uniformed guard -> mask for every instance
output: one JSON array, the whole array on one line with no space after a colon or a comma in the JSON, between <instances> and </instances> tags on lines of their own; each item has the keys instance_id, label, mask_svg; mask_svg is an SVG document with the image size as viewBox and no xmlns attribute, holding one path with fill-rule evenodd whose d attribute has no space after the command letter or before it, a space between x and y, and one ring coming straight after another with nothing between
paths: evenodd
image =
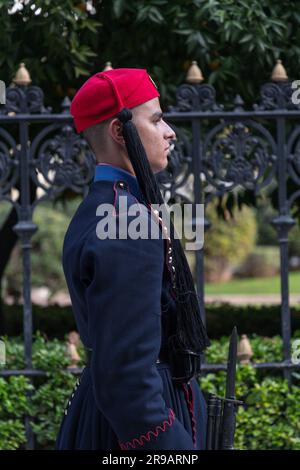
<instances>
[{"instance_id":1,"label":"uniformed guard","mask_svg":"<svg viewBox=\"0 0 300 470\"><path fill-rule=\"evenodd\" d=\"M68 403L56 442L56 449L89 449L106 450L123 449L192 450L205 448L207 415L205 401L197 380L200 370L200 355L210 343L200 316L199 304L192 277L182 246L171 223L169 232L162 224L161 214L152 210L152 204L163 204L163 199L154 174L167 167L171 141L176 137L173 130L164 120L160 106L158 89L146 70L123 68L97 73L85 82L72 101L71 111L78 134L82 131L96 157L95 177L86 196L73 216L65 236L63 248L63 266L78 330L82 341L88 353L88 361ZM134 219L129 210L136 204L143 208L141 220L150 226L154 218L159 229L159 237L120 237L121 222L126 214L127 230ZM107 221L116 222L116 237L104 237L99 235L99 228L104 220L103 203L114 209ZM121 195L125 198L127 210L121 209Z\"/></svg>"}]
</instances>

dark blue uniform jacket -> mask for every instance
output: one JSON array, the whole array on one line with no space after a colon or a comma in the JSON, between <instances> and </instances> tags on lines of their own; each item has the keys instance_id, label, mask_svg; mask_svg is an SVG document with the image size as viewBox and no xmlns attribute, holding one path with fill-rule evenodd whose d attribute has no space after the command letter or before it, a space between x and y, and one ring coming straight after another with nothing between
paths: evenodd
<instances>
[{"instance_id":1,"label":"dark blue uniform jacket","mask_svg":"<svg viewBox=\"0 0 300 470\"><path fill-rule=\"evenodd\" d=\"M98 222L104 219L97 211L99 204L108 203L114 206L115 213L112 217L119 219L120 196L125 196L128 207L144 202L135 177L122 169L100 163L96 168L95 177L88 194L81 203L72 219L65 236L63 250L63 266L78 330L85 347L92 349L90 365L85 368L71 396L62 421L56 443L56 449L143 449L203 449L205 445L206 415L206 403L195 377L189 384L176 384L172 379L168 363L159 360L161 351L164 347L169 330L170 318L176 314L175 303L171 293L170 277L166 265L166 242L161 235L159 239L99 239L97 232ZM134 218L128 217L130 223ZM151 220L150 211L147 216Z\"/></svg>"}]
</instances>

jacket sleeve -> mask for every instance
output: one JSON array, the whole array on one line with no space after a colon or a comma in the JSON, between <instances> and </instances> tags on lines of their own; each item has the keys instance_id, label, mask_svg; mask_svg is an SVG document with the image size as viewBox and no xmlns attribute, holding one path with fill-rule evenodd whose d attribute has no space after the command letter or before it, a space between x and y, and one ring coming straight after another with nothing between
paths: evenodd
<instances>
[{"instance_id":1,"label":"jacket sleeve","mask_svg":"<svg viewBox=\"0 0 300 470\"><path fill-rule=\"evenodd\" d=\"M194 449L192 438L175 415L174 410L167 407L163 397L163 387L162 380L156 366L161 344L161 294L164 259L162 239L131 239L99 240L95 234L88 242L89 264L93 265L92 280L86 290L86 299L88 310L89 336L92 349L91 372L94 392L97 406L106 418L117 436L120 448L125 450L138 449L162 449L177 450Z\"/></svg>"}]
</instances>

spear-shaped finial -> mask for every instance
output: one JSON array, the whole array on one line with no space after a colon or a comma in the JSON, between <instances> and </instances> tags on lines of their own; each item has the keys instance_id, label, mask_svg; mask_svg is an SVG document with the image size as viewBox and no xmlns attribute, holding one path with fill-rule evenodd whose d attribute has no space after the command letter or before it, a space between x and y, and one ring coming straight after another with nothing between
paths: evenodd
<instances>
[{"instance_id":1,"label":"spear-shaped finial","mask_svg":"<svg viewBox=\"0 0 300 470\"><path fill-rule=\"evenodd\" d=\"M235 424L236 404L234 403L235 397L235 389L237 354L237 344L238 338L236 325L233 329L230 340L228 359L227 369L226 386L226 395L224 404L221 439L221 449L228 450L233 449L234 436L235 430Z\"/></svg>"}]
</instances>

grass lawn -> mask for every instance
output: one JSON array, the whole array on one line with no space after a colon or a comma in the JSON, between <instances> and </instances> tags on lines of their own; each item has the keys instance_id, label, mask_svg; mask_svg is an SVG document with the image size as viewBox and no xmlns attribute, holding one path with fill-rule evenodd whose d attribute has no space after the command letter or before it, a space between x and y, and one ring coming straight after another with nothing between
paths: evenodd
<instances>
[{"instance_id":1,"label":"grass lawn","mask_svg":"<svg viewBox=\"0 0 300 470\"><path fill-rule=\"evenodd\" d=\"M237 294L244 295L251 294L280 294L280 275L275 277L263 278L251 278L220 283L205 283L205 294ZM292 272L289 276L289 286L291 294L300 294L300 272Z\"/></svg>"}]
</instances>

